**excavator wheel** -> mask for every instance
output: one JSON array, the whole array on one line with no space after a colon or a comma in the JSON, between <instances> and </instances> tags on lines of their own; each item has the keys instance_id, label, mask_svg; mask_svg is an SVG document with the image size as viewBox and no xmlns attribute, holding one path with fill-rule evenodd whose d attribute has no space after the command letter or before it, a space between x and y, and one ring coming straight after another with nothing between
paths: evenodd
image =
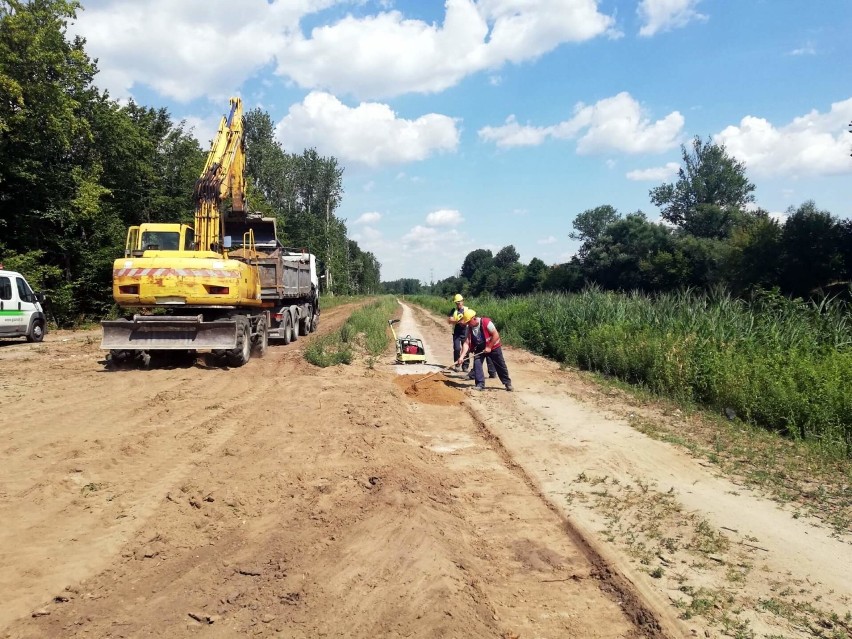
<instances>
[{"instance_id":1,"label":"excavator wheel","mask_svg":"<svg viewBox=\"0 0 852 639\"><path fill-rule=\"evenodd\" d=\"M227 351L227 357L228 365L232 367L239 367L245 365L250 359L252 346L250 328L248 321L245 317L238 317L236 320L236 335L237 339L235 348L231 349Z\"/></svg>"}]
</instances>

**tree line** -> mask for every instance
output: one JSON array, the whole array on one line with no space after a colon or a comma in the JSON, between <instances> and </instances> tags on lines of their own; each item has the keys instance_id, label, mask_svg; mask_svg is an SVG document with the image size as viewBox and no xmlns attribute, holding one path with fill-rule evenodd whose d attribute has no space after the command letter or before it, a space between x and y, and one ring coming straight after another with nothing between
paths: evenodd
<instances>
[{"instance_id":1,"label":"tree line","mask_svg":"<svg viewBox=\"0 0 852 639\"><path fill-rule=\"evenodd\" d=\"M122 254L127 227L144 222L192 222L194 207L191 193L208 155L182 120L176 123L166 109L116 101L94 84L98 66L85 52L85 39L67 37L67 24L83 6L74 0L0 0L0 260L6 268L23 271L34 286L49 294L51 314L61 326L114 312L111 290L112 262ZM327 274L325 291L342 294L375 292L379 287L379 261L348 238L345 222L336 215L343 196L342 168L334 157L322 157L313 149L288 154L275 139L269 114L254 108L245 118L249 210L278 218L280 236L285 245L307 249L318 256Z\"/></svg>"},{"instance_id":2,"label":"tree line","mask_svg":"<svg viewBox=\"0 0 852 639\"><path fill-rule=\"evenodd\" d=\"M602 205L576 215L570 237L581 242L578 253L567 262L550 267L537 257L522 265L515 247L510 244L494 254L488 249L477 249L466 255L458 274L427 287L409 280L385 283L388 291L408 293L431 292L442 296L462 292L469 296L491 294L500 297L546 291L577 291L593 285L605 290L659 293L686 289L701 290L724 289L740 297L749 297L765 290L795 298L809 299L852 292L852 220L843 220L820 208L811 200L788 210L781 220L753 205L755 185L747 178L744 164L731 157L723 146L695 136L690 145L681 145L682 164L675 181L650 189L650 201L661 209L662 222L652 222L641 210L623 215L611 205Z\"/></svg>"}]
</instances>

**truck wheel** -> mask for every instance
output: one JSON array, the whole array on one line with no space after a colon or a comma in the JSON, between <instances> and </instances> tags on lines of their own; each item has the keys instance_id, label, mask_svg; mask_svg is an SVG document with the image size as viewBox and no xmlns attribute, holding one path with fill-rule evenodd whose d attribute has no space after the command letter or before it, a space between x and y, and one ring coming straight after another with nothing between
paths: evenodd
<instances>
[{"instance_id":1,"label":"truck wheel","mask_svg":"<svg viewBox=\"0 0 852 639\"><path fill-rule=\"evenodd\" d=\"M281 327L279 330L279 334L281 337L284 344L287 345L290 343L291 339L292 324L289 312L285 312L284 317L281 323Z\"/></svg>"},{"instance_id":2,"label":"truck wheel","mask_svg":"<svg viewBox=\"0 0 852 639\"><path fill-rule=\"evenodd\" d=\"M251 337L249 324L245 317L241 317L237 319L237 342L235 348L231 349L227 351L227 360L230 367L239 367L244 365L249 361L251 354Z\"/></svg>"},{"instance_id":3,"label":"truck wheel","mask_svg":"<svg viewBox=\"0 0 852 639\"><path fill-rule=\"evenodd\" d=\"M310 317L303 317L298 321L299 335L304 336L308 335L309 331L310 323Z\"/></svg>"},{"instance_id":4,"label":"truck wheel","mask_svg":"<svg viewBox=\"0 0 852 639\"><path fill-rule=\"evenodd\" d=\"M255 339L254 346L257 356L262 357L265 353L267 349L269 336L267 323L265 317L261 317L257 326L257 333Z\"/></svg>"},{"instance_id":5,"label":"truck wheel","mask_svg":"<svg viewBox=\"0 0 852 639\"><path fill-rule=\"evenodd\" d=\"M45 333L44 328L44 323L40 320L35 320L32 327L31 331L26 337L27 342L39 342L43 341Z\"/></svg>"},{"instance_id":6,"label":"truck wheel","mask_svg":"<svg viewBox=\"0 0 852 639\"><path fill-rule=\"evenodd\" d=\"M297 319L293 322L292 326L291 341L293 342L297 341L300 334L300 330L299 326L301 321ZM295 317L296 315L295 313L291 316Z\"/></svg>"},{"instance_id":7,"label":"truck wheel","mask_svg":"<svg viewBox=\"0 0 852 639\"><path fill-rule=\"evenodd\" d=\"M310 321L310 329L309 329L311 333L315 332L317 330L319 322L319 315L315 314L311 316Z\"/></svg>"}]
</instances>

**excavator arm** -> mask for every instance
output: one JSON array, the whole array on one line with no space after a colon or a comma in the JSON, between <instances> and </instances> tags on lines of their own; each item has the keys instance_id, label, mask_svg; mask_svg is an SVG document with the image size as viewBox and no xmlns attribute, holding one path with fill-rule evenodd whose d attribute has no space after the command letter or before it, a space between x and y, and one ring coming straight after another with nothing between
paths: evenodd
<instances>
[{"instance_id":1,"label":"excavator arm","mask_svg":"<svg viewBox=\"0 0 852 639\"><path fill-rule=\"evenodd\" d=\"M230 101L230 114L222 117L216 137L213 141L205 166L194 187L195 211L195 232L196 246L197 250L221 252L222 225L220 203L230 196L232 205L231 209L234 214L245 214L245 187L244 176L245 160L242 100L234 96Z\"/></svg>"}]
</instances>

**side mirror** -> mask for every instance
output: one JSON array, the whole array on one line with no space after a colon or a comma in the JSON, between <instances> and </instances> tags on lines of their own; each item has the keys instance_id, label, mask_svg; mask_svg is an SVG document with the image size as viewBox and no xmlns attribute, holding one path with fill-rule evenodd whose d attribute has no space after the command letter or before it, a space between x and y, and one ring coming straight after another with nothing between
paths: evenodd
<instances>
[{"instance_id":1,"label":"side mirror","mask_svg":"<svg viewBox=\"0 0 852 639\"><path fill-rule=\"evenodd\" d=\"M232 245L232 240L231 236L226 235L223 239L223 247L226 249L230 249Z\"/></svg>"},{"instance_id":2,"label":"side mirror","mask_svg":"<svg viewBox=\"0 0 852 639\"><path fill-rule=\"evenodd\" d=\"M48 297L42 293L40 292L35 292L34 294L35 298L40 304L44 304L48 301Z\"/></svg>"}]
</instances>

